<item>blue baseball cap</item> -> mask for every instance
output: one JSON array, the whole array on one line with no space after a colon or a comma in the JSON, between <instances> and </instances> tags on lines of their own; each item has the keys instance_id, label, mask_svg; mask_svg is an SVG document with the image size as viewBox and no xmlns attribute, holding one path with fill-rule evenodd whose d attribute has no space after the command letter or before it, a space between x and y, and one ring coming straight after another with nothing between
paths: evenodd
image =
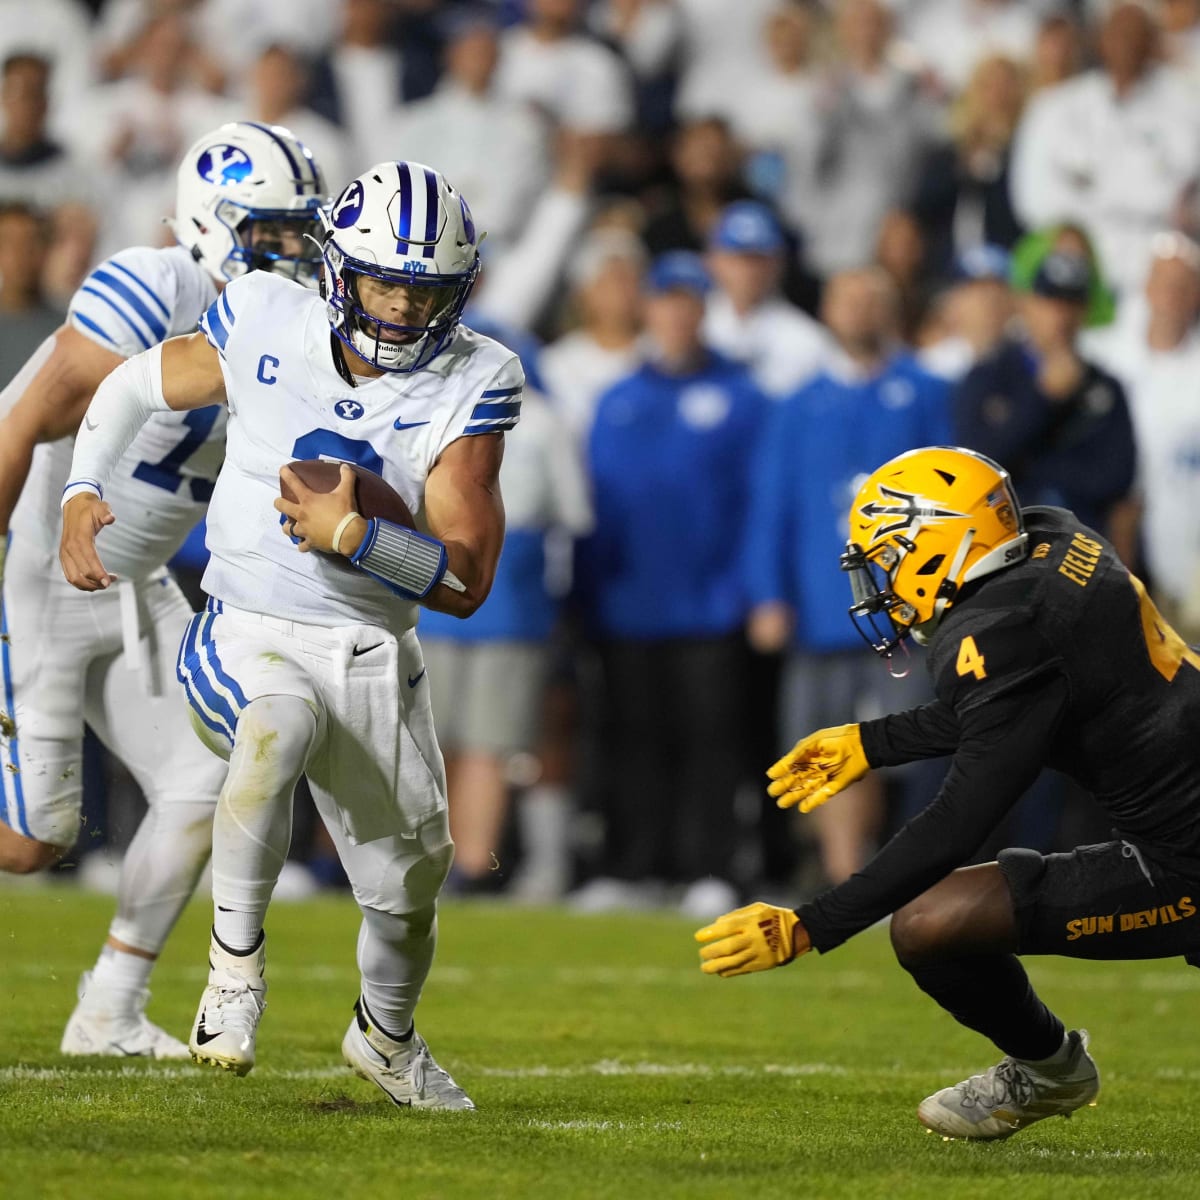
<instances>
[{"instance_id":1,"label":"blue baseball cap","mask_svg":"<svg viewBox=\"0 0 1200 1200\"><path fill-rule=\"evenodd\" d=\"M955 261L954 278L956 282L991 280L1008 282L1010 274L1010 255L1003 247L992 244L978 244L963 251Z\"/></svg>"},{"instance_id":2,"label":"blue baseball cap","mask_svg":"<svg viewBox=\"0 0 1200 1200\"><path fill-rule=\"evenodd\" d=\"M654 260L645 276L644 287L647 292L658 293L673 290L685 290L700 296L704 295L712 288L711 279L701 257L694 252L681 250L664 253Z\"/></svg>"},{"instance_id":3,"label":"blue baseball cap","mask_svg":"<svg viewBox=\"0 0 1200 1200\"><path fill-rule=\"evenodd\" d=\"M746 200L732 203L723 210L710 238L710 248L745 253L772 254L782 250L785 244L783 233L778 221L771 209L758 201Z\"/></svg>"}]
</instances>

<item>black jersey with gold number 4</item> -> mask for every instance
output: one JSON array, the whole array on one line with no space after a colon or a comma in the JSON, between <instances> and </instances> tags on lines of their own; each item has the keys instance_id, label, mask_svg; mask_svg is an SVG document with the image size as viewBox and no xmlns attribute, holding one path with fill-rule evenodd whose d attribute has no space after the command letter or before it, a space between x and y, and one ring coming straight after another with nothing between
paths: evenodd
<instances>
[{"instance_id":1,"label":"black jersey with gold number 4","mask_svg":"<svg viewBox=\"0 0 1200 1200\"><path fill-rule=\"evenodd\" d=\"M1038 681L1058 674L1068 682L1069 699L1055 732L1046 764L1072 776L1097 797L1119 829L1169 861L1181 855L1200 866L1200 659L1158 613L1141 582L1124 568L1110 544L1064 509L1037 506L1023 511L1030 546L1027 559L965 588L930 641L929 664L938 697L961 715L1021 688L1037 689Z\"/></svg>"}]
</instances>

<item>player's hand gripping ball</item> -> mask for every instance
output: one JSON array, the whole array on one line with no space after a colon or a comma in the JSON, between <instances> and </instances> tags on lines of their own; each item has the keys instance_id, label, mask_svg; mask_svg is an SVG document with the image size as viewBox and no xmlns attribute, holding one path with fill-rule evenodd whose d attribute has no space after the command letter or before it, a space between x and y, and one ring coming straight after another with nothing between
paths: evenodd
<instances>
[{"instance_id":1,"label":"player's hand gripping ball","mask_svg":"<svg viewBox=\"0 0 1200 1200\"><path fill-rule=\"evenodd\" d=\"M296 460L280 469L280 497L273 505L283 515L282 532L299 542L300 551L316 550L334 556L334 562L348 559L358 547L366 533L367 519L377 517L408 528L415 528L415 522L404 498L380 476L360 466L323 460Z\"/></svg>"},{"instance_id":2,"label":"player's hand gripping ball","mask_svg":"<svg viewBox=\"0 0 1200 1200\"><path fill-rule=\"evenodd\" d=\"M820 730L799 741L792 750L769 768L767 774L771 781L767 789L779 808L798 806L800 811L806 813L823 804L833 796L864 777L870 769L862 744L859 724L849 724Z\"/></svg>"}]
</instances>

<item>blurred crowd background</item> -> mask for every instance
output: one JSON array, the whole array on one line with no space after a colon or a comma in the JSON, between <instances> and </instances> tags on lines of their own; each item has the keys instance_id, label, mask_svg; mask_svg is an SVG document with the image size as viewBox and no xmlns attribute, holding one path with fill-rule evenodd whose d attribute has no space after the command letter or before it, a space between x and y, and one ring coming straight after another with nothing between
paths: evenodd
<instances>
[{"instance_id":1,"label":"blurred crowd background","mask_svg":"<svg viewBox=\"0 0 1200 1200\"><path fill-rule=\"evenodd\" d=\"M862 644L845 613L850 595L838 568L848 504L863 476L890 456L920 444L957 442L1006 464L1023 502L1066 504L1112 540L1190 641L1200 636L1200 226L1200 0L497 0L489 4L398 0L0 0L0 384L57 324L72 292L94 261L129 244L164 244L178 158L197 136L231 118L286 124L314 151L334 192L375 160L409 157L439 167L468 198L485 239L485 269L466 321L521 353L530 383L521 426L508 440L503 481L510 530L494 595L467 623L425 614L420 626L450 778L458 891L569 903L584 911L672 904L707 917L752 892L796 900L856 870L883 836L933 798L945 762L872 777L808 818L778 812L764 796L762 770L803 733L923 702L929 693L919 652L890 670ZM128 779L93 746L86 827L68 869L98 877L135 828L139 802ZM1108 834L1087 798L1048 775L995 839L1045 850ZM338 870L312 821L300 822L285 890L338 884ZM177 569L194 590L204 554L199 534Z\"/></svg>"}]
</instances>

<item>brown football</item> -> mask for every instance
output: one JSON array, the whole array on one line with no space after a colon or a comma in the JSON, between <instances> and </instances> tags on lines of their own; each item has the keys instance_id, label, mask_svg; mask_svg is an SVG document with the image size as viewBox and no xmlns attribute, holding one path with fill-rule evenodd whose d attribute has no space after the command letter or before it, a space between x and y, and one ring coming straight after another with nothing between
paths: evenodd
<instances>
[{"instance_id":1,"label":"brown football","mask_svg":"<svg viewBox=\"0 0 1200 1200\"><path fill-rule=\"evenodd\" d=\"M364 518L378 517L408 528L415 528L415 522L405 500L382 477L360 466L350 464L356 475L355 508ZM334 491L340 480L340 463L326 460L296 460L287 464L308 488L320 494ZM295 495L281 477L280 492L284 500L295 501Z\"/></svg>"}]
</instances>

